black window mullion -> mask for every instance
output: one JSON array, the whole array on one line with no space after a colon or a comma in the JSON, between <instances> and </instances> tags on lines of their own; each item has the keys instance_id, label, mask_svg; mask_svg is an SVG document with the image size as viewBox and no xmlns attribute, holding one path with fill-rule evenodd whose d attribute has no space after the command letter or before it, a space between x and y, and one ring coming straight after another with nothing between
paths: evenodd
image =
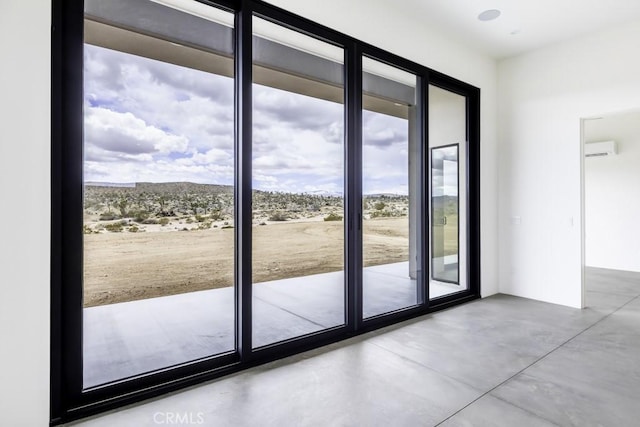
<instances>
[{"instance_id":1,"label":"black window mullion","mask_svg":"<svg viewBox=\"0 0 640 427\"><path fill-rule=\"evenodd\" d=\"M243 362L251 358L252 350L252 231L252 78L252 11L249 1L242 0L241 9L236 13L235 32L235 93L236 105L235 118L236 122L235 133L235 216L236 220L235 231L235 251L236 335L236 348Z\"/></svg>"},{"instance_id":2,"label":"black window mullion","mask_svg":"<svg viewBox=\"0 0 640 427\"><path fill-rule=\"evenodd\" d=\"M356 331L361 329L363 314L362 273L362 52L358 44L352 43L345 49L346 79L346 109L345 113L346 157L345 167L346 197L346 216L348 223L345 232L346 249L345 258L347 289L345 306L347 314L347 326L349 330Z\"/></svg>"},{"instance_id":3,"label":"black window mullion","mask_svg":"<svg viewBox=\"0 0 640 427\"><path fill-rule=\"evenodd\" d=\"M420 256L418 269L419 271L417 283L417 304L429 306L429 284L430 272L429 249L431 240L430 219L430 203L429 190L430 168L430 157L428 127L428 114L429 110L428 105L428 79L426 74L417 75L416 96L416 102L418 122L418 141L420 142L419 191L420 234L418 238L417 248Z\"/></svg>"},{"instance_id":4,"label":"black window mullion","mask_svg":"<svg viewBox=\"0 0 640 427\"><path fill-rule=\"evenodd\" d=\"M51 368L52 418L63 418L69 407L80 404L83 385L82 367L83 293L83 266L82 262L83 244L82 226L83 196L83 149L82 145L83 121L83 2L59 2L53 4L53 24L52 47L60 56L52 61L52 154L51 159L52 187L51 216L52 225L51 248L51 297L52 301L51 346Z\"/></svg>"},{"instance_id":5,"label":"black window mullion","mask_svg":"<svg viewBox=\"0 0 640 427\"><path fill-rule=\"evenodd\" d=\"M466 185L468 202L467 207L467 270L469 289L473 294L480 296L481 268L480 202L480 88L468 88L467 93L467 161L466 182L462 185Z\"/></svg>"}]
</instances>

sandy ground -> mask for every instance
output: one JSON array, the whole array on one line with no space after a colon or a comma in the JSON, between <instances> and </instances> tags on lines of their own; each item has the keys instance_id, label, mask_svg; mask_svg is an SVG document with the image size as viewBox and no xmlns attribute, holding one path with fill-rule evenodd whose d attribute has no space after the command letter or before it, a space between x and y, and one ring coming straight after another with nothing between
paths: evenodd
<instances>
[{"instance_id":1,"label":"sandy ground","mask_svg":"<svg viewBox=\"0 0 640 427\"><path fill-rule=\"evenodd\" d=\"M234 229L213 228L208 230L132 233L106 233L85 235L85 295L85 306L93 306L233 285L233 251ZM343 221L325 222L314 221L274 223L253 228L253 279L255 283L272 280L336 271L343 268ZM388 262L406 261L408 256L408 225L407 218L367 220L365 234L365 257L367 265L384 260Z\"/></svg>"},{"instance_id":2,"label":"sandy ground","mask_svg":"<svg viewBox=\"0 0 640 427\"><path fill-rule=\"evenodd\" d=\"M204 230L132 233L128 232L92 234L85 235L84 272L84 301L86 307L230 286L233 284L234 270L234 228L213 228ZM342 270L344 261L343 244L343 222L283 222L253 227L253 283ZM367 220L364 224L364 266L404 261L408 260L408 221L405 217Z\"/></svg>"}]
</instances>

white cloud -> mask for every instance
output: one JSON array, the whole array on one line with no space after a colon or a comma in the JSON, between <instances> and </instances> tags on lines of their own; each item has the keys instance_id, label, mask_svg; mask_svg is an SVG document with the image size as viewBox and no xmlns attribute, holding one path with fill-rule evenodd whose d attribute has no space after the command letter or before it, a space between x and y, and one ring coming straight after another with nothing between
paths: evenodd
<instances>
[{"instance_id":1,"label":"white cloud","mask_svg":"<svg viewBox=\"0 0 640 427\"><path fill-rule=\"evenodd\" d=\"M85 143L95 145L105 150L130 154L148 153L156 151L162 153L185 153L189 142L186 137L168 133L154 126L149 125L129 112L122 113L99 107L88 107L85 116Z\"/></svg>"},{"instance_id":2,"label":"white cloud","mask_svg":"<svg viewBox=\"0 0 640 427\"><path fill-rule=\"evenodd\" d=\"M85 179L93 181L129 182L140 181L186 181L221 184L232 184L234 180L234 128L233 79L88 45L85 51ZM254 85L253 178L255 188L276 191L323 191L337 193L343 192L344 168L344 105L262 86ZM365 178L374 192L406 192L407 173L407 121L365 111L364 136Z\"/></svg>"},{"instance_id":3,"label":"white cloud","mask_svg":"<svg viewBox=\"0 0 640 427\"><path fill-rule=\"evenodd\" d=\"M216 148L212 148L205 153L196 153L189 157L175 160L176 163L184 166L199 165L203 166L221 164L233 164L233 153L226 150Z\"/></svg>"}]
</instances>

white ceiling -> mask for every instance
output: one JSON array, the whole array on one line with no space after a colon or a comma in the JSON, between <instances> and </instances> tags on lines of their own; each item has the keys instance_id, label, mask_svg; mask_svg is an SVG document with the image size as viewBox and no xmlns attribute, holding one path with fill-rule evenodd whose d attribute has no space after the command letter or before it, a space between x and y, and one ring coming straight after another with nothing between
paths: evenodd
<instances>
[{"instance_id":1,"label":"white ceiling","mask_svg":"<svg viewBox=\"0 0 640 427\"><path fill-rule=\"evenodd\" d=\"M404 0L394 5L401 5L407 12L421 17L425 24L436 27L447 36L497 58L505 58L547 45L631 21L640 20L640 0ZM503 13L494 21L482 22L477 19L479 13L489 9L498 9Z\"/></svg>"}]
</instances>

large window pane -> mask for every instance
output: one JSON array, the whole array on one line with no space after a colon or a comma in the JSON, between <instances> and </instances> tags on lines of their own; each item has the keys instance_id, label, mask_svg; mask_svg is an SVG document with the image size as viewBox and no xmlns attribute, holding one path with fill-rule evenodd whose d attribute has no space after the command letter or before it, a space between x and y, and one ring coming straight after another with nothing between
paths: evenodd
<instances>
[{"instance_id":1,"label":"large window pane","mask_svg":"<svg viewBox=\"0 0 640 427\"><path fill-rule=\"evenodd\" d=\"M434 86L429 86L429 139L431 156L430 173L431 229L430 259L431 263L430 298L436 298L462 291L467 289L466 231L466 188L460 184L465 182L466 176L467 126L466 97Z\"/></svg>"},{"instance_id":2,"label":"large window pane","mask_svg":"<svg viewBox=\"0 0 640 427\"><path fill-rule=\"evenodd\" d=\"M258 18L254 18L253 153L253 346L258 347L344 324L344 212L343 61L343 50Z\"/></svg>"},{"instance_id":3,"label":"large window pane","mask_svg":"<svg viewBox=\"0 0 640 427\"><path fill-rule=\"evenodd\" d=\"M419 199L420 145L417 134L418 118L416 114L416 76L369 58L365 57L363 63L363 264L363 310L364 318L412 306L417 304L417 278L420 270L417 240L419 236Z\"/></svg>"},{"instance_id":4,"label":"large window pane","mask_svg":"<svg viewBox=\"0 0 640 427\"><path fill-rule=\"evenodd\" d=\"M84 291L83 360L85 388L228 351L234 350L234 231L234 146L233 123L234 100L232 27L233 15L208 7L199 7L198 16L152 2L96 1L85 1L84 100Z\"/></svg>"}]
</instances>

